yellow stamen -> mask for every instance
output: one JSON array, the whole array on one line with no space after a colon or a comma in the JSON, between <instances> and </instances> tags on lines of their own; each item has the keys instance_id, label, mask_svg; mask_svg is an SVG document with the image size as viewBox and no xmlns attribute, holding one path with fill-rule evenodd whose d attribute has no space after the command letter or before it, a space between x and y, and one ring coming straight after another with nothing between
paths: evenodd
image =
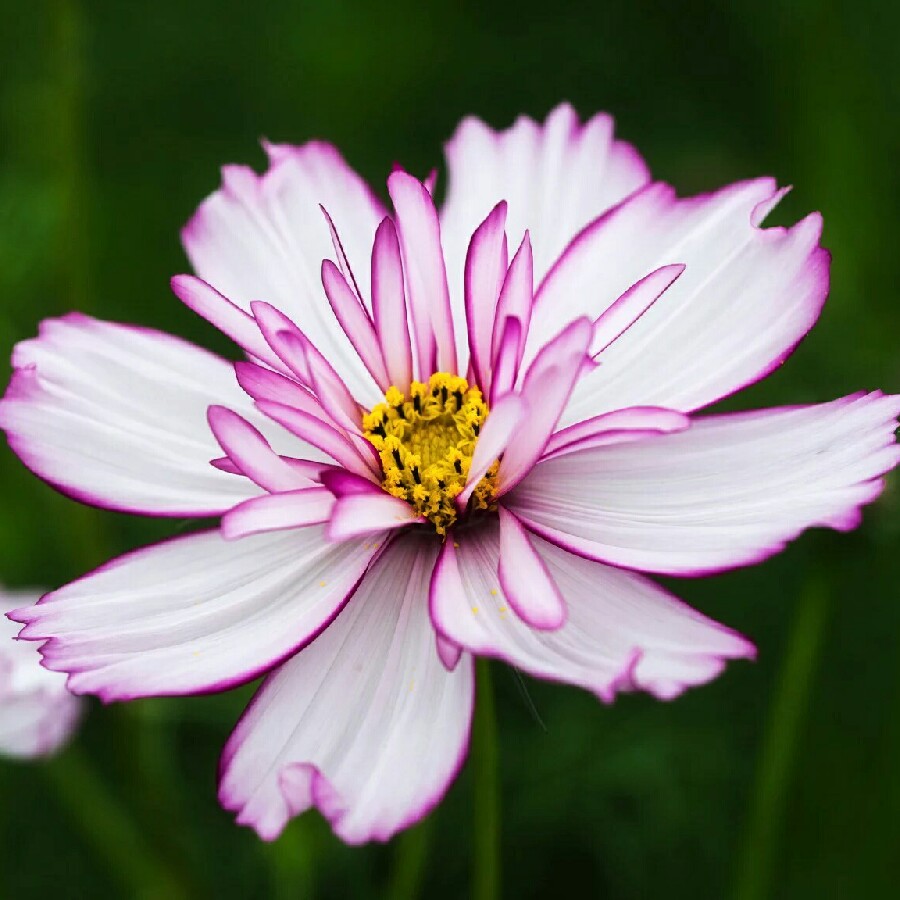
<instances>
[{"instance_id":1,"label":"yellow stamen","mask_svg":"<svg viewBox=\"0 0 900 900\"><path fill-rule=\"evenodd\" d=\"M455 499L464 488L478 436L489 411L478 388L469 386L464 378L444 373L435 373L427 383L413 382L407 396L394 386L387 390L384 401L363 418L364 435L380 454L383 471L383 487L390 494L406 501L433 524L438 534L444 535L457 519ZM493 509L498 465L496 461L475 488L469 503L471 509Z\"/></svg>"}]
</instances>

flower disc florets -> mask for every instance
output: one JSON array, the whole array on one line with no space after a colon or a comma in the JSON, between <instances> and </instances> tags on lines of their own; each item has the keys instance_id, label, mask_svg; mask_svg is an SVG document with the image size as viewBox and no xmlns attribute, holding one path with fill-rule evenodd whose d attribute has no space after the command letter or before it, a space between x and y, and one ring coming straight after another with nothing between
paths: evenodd
<instances>
[{"instance_id":1,"label":"flower disc florets","mask_svg":"<svg viewBox=\"0 0 900 900\"><path fill-rule=\"evenodd\" d=\"M489 411L479 388L469 385L465 378L444 373L435 373L426 384L414 380L407 395L392 385L385 394L385 402L377 405L363 418L364 435L378 451L382 464L384 489L392 495L408 502L423 516L433 523L438 534L444 535L457 518L455 499L465 486L478 436ZM493 503L498 463L495 462L475 488L469 504L471 509L490 509Z\"/></svg>"}]
</instances>

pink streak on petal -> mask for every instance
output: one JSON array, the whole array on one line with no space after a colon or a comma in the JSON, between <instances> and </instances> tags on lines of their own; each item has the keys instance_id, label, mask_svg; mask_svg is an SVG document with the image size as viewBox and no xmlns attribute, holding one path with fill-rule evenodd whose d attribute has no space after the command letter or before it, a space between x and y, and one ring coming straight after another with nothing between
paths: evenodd
<instances>
[{"instance_id":1,"label":"pink streak on petal","mask_svg":"<svg viewBox=\"0 0 900 900\"><path fill-rule=\"evenodd\" d=\"M269 401L260 401L256 404L261 411L299 437L326 453L347 469L365 477L375 479L378 475L344 434L321 420L304 412L282 404Z\"/></svg>"},{"instance_id":2,"label":"pink streak on petal","mask_svg":"<svg viewBox=\"0 0 900 900\"><path fill-rule=\"evenodd\" d=\"M306 337L294 322L276 308L266 302L256 301L250 303L251 310L265 339L276 355L304 385L311 386L311 379L306 362L305 354L290 353L279 336L289 332L295 334L305 345Z\"/></svg>"},{"instance_id":3,"label":"pink streak on petal","mask_svg":"<svg viewBox=\"0 0 900 900\"><path fill-rule=\"evenodd\" d=\"M270 401L295 408L335 428L336 422L322 407L318 400L309 390L294 379L268 370L251 362L239 362L234 364L236 376L241 388L256 401Z\"/></svg>"},{"instance_id":4,"label":"pink streak on petal","mask_svg":"<svg viewBox=\"0 0 900 900\"><path fill-rule=\"evenodd\" d=\"M437 653L442 663L447 670L451 672L455 669L458 664L462 654L462 647L439 634L435 632L435 640Z\"/></svg>"},{"instance_id":5,"label":"pink streak on petal","mask_svg":"<svg viewBox=\"0 0 900 900\"><path fill-rule=\"evenodd\" d=\"M592 333L591 323L585 319L578 319L566 328L538 354L524 379L521 395L527 404L530 413L525 427L514 442L506 449L498 473L499 496L509 491L522 480L541 455L563 411L574 386L581 373Z\"/></svg>"},{"instance_id":6,"label":"pink streak on petal","mask_svg":"<svg viewBox=\"0 0 900 900\"><path fill-rule=\"evenodd\" d=\"M300 334L288 330L276 333L276 343L287 356L305 356L306 369L309 373L311 387L318 401L334 422L351 434L361 434L361 417L360 408L339 376L324 357Z\"/></svg>"},{"instance_id":7,"label":"pink streak on petal","mask_svg":"<svg viewBox=\"0 0 900 900\"><path fill-rule=\"evenodd\" d=\"M526 231L521 244L508 269L499 297L493 329L492 350L492 358L499 352L506 322L512 318L520 322L520 336L516 364L520 364L527 338L534 296L533 273L533 256L529 233Z\"/></svg>"},{"instance_id":8,"label":"pink streak on petal","mask_svg":"<svg viewBox=\"0 0 900 900\"><path fill-rule=\"evenodd\" d=\"M629 434L634 434L636 439L652 434L662 434L686 429L690 424L690 418L683 413L658 407L634 407L600 415L555 432L549 440L541 458L545 459L563 452L573 452L575 448L581 449L629 440Z\"/></svg>"},{"instance_id":9,"label":"pink streak on petal","mask_svg":"<svg viewBox=\"0 0 900 900\"><path fill-rule=\"evenodd\" d=\"M219 406L211 406L207 414L210 427L221 447L241 472L265 490L272 492L293 490L310 486L310 481L285 462L273 450L262 434L238 414L227 408Z\"/></svg>"},{"instance_id":10,"label":"pink streak on petal","mask_svg":"<svg viewBox=\"0 0 900 900\"><path fill-rule=\"evenodd\" d=\"M333 469L322 474L321 481L336 497L340 498L350 495L380 495L384 493L383 488L378 484L368 479L341 469Z\"/></svg>"},{"instance_id":11,"label":"pink streak on petal","mask_svg":"<svg viewBox=\"0 0 900 900\"><path fill-rule=\"evenodd\" d=\"M409 504L382 491L376 494L349 493L336 500L326 531L327 537L333 541L341 541L391 529L403 528L409 525L426 523L424 517L417 514Z\"/></svg>"},{"instance_id":12,"label":"pink streak on petal","mask_svg":"<svg viewBox=\"0 0 900 900\"><path fill-rule=\"evenodd\" d=\"M481 432L476 443L465 487L455 500L458 510L464 510L475 488L492 464L506 449L526 415L528 407L520 397L514 394L507 394L494 405L482 427Z\"/></svg>"},{"instance_id":13,"label":"pink streak on petal","mask_svg":"<svg viewBox=\"0 0 900 900\"><path fill-rule=\"evenodd\" d=\"M380 224L376 232L372 253L371 266L372 300L375 326L391 383L405 394L411 384L413 367L408 325L401 251L395 227L390 218L385 218Z\"/></svg>"},{"instance_id":14,"label":"pink streak on petal","mask_svg":"<svg viewBox=\"0 0 900 900\"><path fill-rule=\"evenodd\" d=\"M243 502L225 514L221 521L221 532L226 541L264 532L298 528L325 523L330 518L334 501L334 495L326 487L309 487L304 489L266 495Z\"/></svg>"},{"instance_id":15,"label":"pink streak on petal","mask_svg":"<svg viewBox=\"0 0 900 900\"><path fill-rule=\"evenodd\" d=\"M180 300L193 311L208 321L231 339L249 354L278 369L283 369L283 364L273 352L261 334L258 324L251 315L234 304L227 298L204 281L191 275L176 275L171 280L171 289Z\"/></svg>"},{"instance_id":16,"label":"pink streak on petal","mask_svg":"<svg viewBox=\"0 0 900 900\"><path fill-rule=\"evenodd\" d=\"M369 317L338 268L329 260L324 260L322 266L322 280L326 295L336 318L366 367L382 391L386 391L390 384L381 349L375 329Z\"/></svg>"},{"instance_id":17,"label":"pink streak on petal","mask_svg":"<svg viewBox=\"0 0 900 900\"><path fill-rule=\"evenodd\" d=\"M519 355L522 342L522 324L518 318L506 318L504 328L493 363L493 370L490 377L490 402L492 406L498 399L512 390L518 380L519 366Z\"/></svg>"},{"instance_id":18,"label":"pink streak on petal","mask_svg":"<svg viewBox=\"0 0 900 900\"><path fill-rule=\"evenodd\" d=\"M523 621L538 630L554 630L561 627L566 619L566 607L558 587L543 561L534 549L526 531L514 515L501 506L499 510L500 538L500 555L498 574L503 591L511 606Z\"/></svg>"},{"instance_id":19,"label":"pink streak on petal","mask_svg":"<svg viewBox=\"0 0 900 900\"><path fill-rule=\"evenodd\" d=\"M686 267L680 264L662 266L634 284L613 303L595 322L595 329L591 352L594 357L601 353L626 332L641 316L645 314L680 276Z\"/></svg>"},{"instance_id":20,"label":"pink streak on petal","mask_svg":"<svg viewBox=\"0 0 900 900\"><path fill-rule=\"evenodd\" d=\"M320 204L320 209L326 220L338 262L339 270L343 277L352 287L351 291L357 303L363 311L367 313L362 296L332 217L325 207Z\"/></svg>"},{"instance_id":21,"label":"pink streak on petal","mask_svg":"<svg viewBox=\"0 0 900 900\"><path fill-rule=\"evenodd\" d=\"M475 377L475 383L486 391L490 382L491 354L491 340L497 303L507 267L508 254L505 227L507 208L505 201L500 201L493 209L472 235L466 256L464 272L464 299L471 367Z\"/></svg>"},{"instance_id":22,"label":"pink streak on petal","mask_svg":"<svg viewBox=\"0 0 900 900\"><path fill-rule=\"evenodd\" d=\"M439 220L431 196L421 183L405 172L396 171L388 178L388 189L396 211L397 226L408 287L420 378L427 378L434 371L455 373L457 369L456 347L444 259L441 243Z\"/></svg>"}]
</instances>

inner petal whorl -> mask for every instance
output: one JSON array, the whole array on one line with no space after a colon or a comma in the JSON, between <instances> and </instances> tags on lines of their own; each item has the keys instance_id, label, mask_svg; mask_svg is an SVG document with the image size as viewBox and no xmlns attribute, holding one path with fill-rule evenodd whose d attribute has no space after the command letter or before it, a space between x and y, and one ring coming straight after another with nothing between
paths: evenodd
<instances>
[{"instance_id":1,"label":"inner petal whorl","mask_svg":"<svg viewBox=\"0 0 900 900\"><path fill-rule=\"evenodd\" d=\"M407 396L393 385L387 390L384 403L376 405L363 419L364 436L378 451L383 467L383 487L390 494L408 502L423 516L433 523L438 534L444 535L457 518L455 499L465 486L478 436L489 411L479 388L470 386L465 378L445 373L434 373L426 384L413 381ZM498 463L496 461L476 487L469 504L474 509L492 508Z\"/></svg>"}]
</instances>

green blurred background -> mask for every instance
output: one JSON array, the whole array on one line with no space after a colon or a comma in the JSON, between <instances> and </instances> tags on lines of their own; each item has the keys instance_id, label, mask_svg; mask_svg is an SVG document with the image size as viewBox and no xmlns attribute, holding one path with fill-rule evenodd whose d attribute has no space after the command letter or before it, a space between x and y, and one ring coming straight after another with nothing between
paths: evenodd
<instances>
[{"instance_id":1,"label":"green blurred background","mask_svg":"<svg viewBox=\"0 0 900 900\"><path fill-rule=\"evenodd\" d=\"M619 134L638 145L656 175L689 194L762 173L796 185L775 218L786 223L815 208L825 213L825 243L834 252L833 289L820 324L784 369L731 403L745 407L822 400L863 388L900 389L897 149L900 145L900 6L854 0L615 3L368 2L1 1L0 6L0 349L34 334L39 319L75 308L103 317L158 326L228 353L227 345L169 295L168 277L187 268L177 233L227 161L264 164L257 140L329 139L377 187L395 160L424 176L460 117L471 112L504 127L521 111L540 117L564 98L585 114L604 108L617 116ZM900 873L900 491L896 480L853 535L806 534L785 554L759 567L674 587L688 601L749 635L759 645L759 662L735 664L718 681L669 704L629 695L608 709L578 690L517 679L508 669L494 667L501 766L504 897L591 896L606 898L878 898L895 896ZM474 850L472 773L466 770L426 825L387 846L345 849L314 813L292 824L280 842L266 846L217 808L214 794L217 755L249 692L91 708L75 746L48 765L0 764L0 896L5 898L186 897L467 897ZM117 553L170 533L175 526L77 507L29 475L4 446L0 452L0 580L11 586L57 586Z\"/></svg>"}]
</instances>

